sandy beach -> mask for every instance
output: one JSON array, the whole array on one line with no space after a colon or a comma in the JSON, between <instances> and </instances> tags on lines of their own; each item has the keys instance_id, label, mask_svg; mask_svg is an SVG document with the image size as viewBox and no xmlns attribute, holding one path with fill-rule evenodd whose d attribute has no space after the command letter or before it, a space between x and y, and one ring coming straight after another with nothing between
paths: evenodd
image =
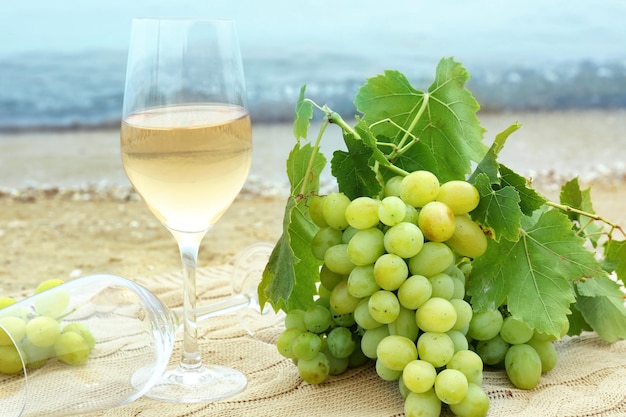
<instances>
[{"instance_id":1,"label":"sandy beach","mask_svg":"<svg viewBox=\"0 0 626 417\"><path fill-rule=\"evenodd\" d=\"M119 159L118 131L114 130L98 131L27 132L0 135L0 294L27 294L40 282L49 278L69 279L93 273L112 273L131 278L147 278L179 270L179 258L174 240L130 189ZM560 183L578 174L583 185L592 187L592 196L596 213L622 225L626 225L626 157L623 152L626 141L626 111L486 114L479 116L487 131L485 139L489 144L497 133L517 120L525 126L510 138L499 160L519 172L533 178L536 187L553 200L557 199ZM286 189L285 160L294 142L291 125L256 125L254 130L255 150L252 169L244 191L205 239L200 250L199 266L217 265L226 262L248 245L260 241L275 242L281 234L282 211L285 203ZM333 128L321 149L329 156L339 143L338 128Z\"/></svg>"}]
</instances>

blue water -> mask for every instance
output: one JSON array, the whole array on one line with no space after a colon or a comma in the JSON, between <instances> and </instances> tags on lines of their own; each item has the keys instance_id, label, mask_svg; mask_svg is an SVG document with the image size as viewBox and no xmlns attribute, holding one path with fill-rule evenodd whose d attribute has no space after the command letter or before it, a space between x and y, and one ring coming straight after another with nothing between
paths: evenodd
<instances>
[{"instance_id":1,"label":"blue water","mask_svg":"<svg viewBox=\"0 0 626 417\"><path fill-rule=\"evenodd\" d=\"M624 0L565 0L510 2L491 0L449 0L443 1L395 0L387 2L368 0L333 0L300 1L286 0L180 1L128 0L43 2L39 0L0 0L0 130L111 126L117 125L120 119L130 21L133 16L166 16L227 17L236 19L242 48L250 108L255 122L290 121L300 86L306 84L311 97L347 115L353 114L352 98L367 78L388 69L397 69L405 73L417 88L426 89L432 80L436 63L442 56L453 56L467 67L472 76L468 85L484 108L494 110L616 108L626 107L626 4Z\"/></svg>"}]
</instances>

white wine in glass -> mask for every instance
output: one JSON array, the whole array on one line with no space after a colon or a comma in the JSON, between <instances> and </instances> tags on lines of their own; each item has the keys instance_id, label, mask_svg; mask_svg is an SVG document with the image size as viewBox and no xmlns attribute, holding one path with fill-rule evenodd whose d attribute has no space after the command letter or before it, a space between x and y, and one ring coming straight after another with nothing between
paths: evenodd
<instances>
[{"instance_id":1,"label":"white wine in glass","mask_svg":"<svg viewBox=\"0 0 626 417\"><path fill-rule=\"evenodd\" d=\"M154 398L178 402L199 402L225 398L244 390L247 378L238 371L223 366L204 364L198 349L196 315L196 268L199 246L206 233L232 203L242 188L251 166L252 138L240 51L234 22L230 20L206 19L159 19L143 18L133 20L129 50L121 134L121 151L123 166L132 185L154 214L173 235L179 246L183 267L183 332L182 355L179 363L167 371L160 382L153 386L147 395ZM138 381L150 376L136 375Z\"/></svg>"}]
</instances>

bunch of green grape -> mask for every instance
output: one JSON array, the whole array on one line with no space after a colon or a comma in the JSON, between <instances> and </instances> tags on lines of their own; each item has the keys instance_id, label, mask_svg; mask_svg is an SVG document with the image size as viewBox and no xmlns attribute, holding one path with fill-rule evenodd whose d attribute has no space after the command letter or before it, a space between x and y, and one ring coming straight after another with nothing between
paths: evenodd
<instances>
[{"instance_id":1,"label":"bunch of green grape","mask_svg":"<svg viewBox=\"0 0 626 417\"><path fill-rule=\"evenodd\" d=\"M369 360L375 361L376 372L384 380L397 381L405 402L406 416L439 416L444 406L460 417L485 416L489 407L489 400L482 388L483 363L479 355L470 349L467 335L473 315L472 307L465 299L466 278L462 263L482 255L488 245L482 229L468 215L478 205L480 197L475 187L464 181L451 181L441 184L435 175L427 171L416 171L407 175L392 178L385 185L383 198L359 197L351 200L340 192L310 198L309 214L319 229L311 242L312 253L322 261L318 297L308 309L287 312L285 329L277 341L278 352L294 361L302 378L309 383L322 383L327 377Z\"/></svg>"},{"instance_id":2,"label":"bunch of green grape","mask_svg":"<svg viewBox=\"0 0 626 417\"><path fill-rule=\"evenodd\" d=\"M48 360L55 358L68 365L81 365L87 362L90 353L96 344L92 333L84 324L77 322L64 323L63 318L69 305L69 294L62 291L58 291L48 297L45 291L63 283L63 280L51 279L41 283L34 292L38 295L33 311L17 311L11 315L2 315L2 309L13 304L17 301L9 296L0 298L0 369L0 373L7 374L17 374L23 370L19 352L21 352L26 365L30 370L42 367Z\"/></svg>"},{"instance_id":3,"label":"bunch of green grape","mask_svg":"<svg viewBox=\"0 0 626 417\"><path fill-rule=\"evenodd\" d=\"M557 362L557 353L553 343L557 338L535 331L524 322L508 314L504 308L504 314L498 309L473 314L468 331L468 337L474 350L478 353L485 365L504 368L510 381L517 387L521 389L532 389L537 385L542 374L549 371L555 367ZM562 335L567 333L568 328L564 327Z\"/></svg>"}]
</instances>

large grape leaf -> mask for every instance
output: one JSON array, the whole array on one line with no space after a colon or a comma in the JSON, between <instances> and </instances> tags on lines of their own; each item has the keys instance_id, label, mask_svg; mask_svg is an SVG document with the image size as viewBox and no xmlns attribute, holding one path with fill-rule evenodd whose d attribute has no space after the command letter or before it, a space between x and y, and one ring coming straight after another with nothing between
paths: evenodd
<instances>
[{"instance_id":1,"label":"large grape leaf","mask_svg":"<svg viewBox=\"0 0 626 417\"><path fill-rule=\"evenodd\" d=\"M595 214L591 200L591 187L581 191L579 183L577 176L561 186L560 199L561 204L580 210L590 214ZM595 247L597 246L601 235L602 226L594 222L587 216L571 211L566 213L570 219L575 222L577 229L582 229L585 235Z\"/></svg>"},{"instance_id":2,"label":"large grape leaf","mask_svg":"<svg viewBox=\"0 0 626 417\"><path fill-rule=\"evenodd\" d=\"M294 135L297 140L301 138L307 138L308 130L310 126L310 121L313 116L313 107L311 102L306 100L305 99L306 86L305 85L301 87L298 100L296 104L293 128Z\"/></svg>"},{"instance_id":3,"label":"large grape leaf","mask_svg":"<svg viewBox=\"0 0 626 417\"><path fill-rule=\"evenodd\" d=\"M523 214L520 208L520 197L516 189L511 186L507 186L500 188L492 184L487 174L481 173L475 178L474 185L479 192L480 196L479 204L471 213L472 219L480 223L484 229L493 240L498 241L502 238L512 241L517 241L519 237L520 222Z\"/></svg>"},{"instance_id":4,"label":"large grape leaf","mask_svg":"<svg viewBox=\"0 0 626 417\"><path fill-rule=\"evenodd\" d=\"M606 262L610 264L610 270L614 271L623 284L626 285L626 240L619 241L611 240L607 242L605 249Z\"/></svg>"},{"instance_id":5,"label":"large grape leaf","mask_svg":"<svg viewBox=\"0 0 626 417\"><path fill-rule=\"evenodd\" d=\"M474 261L468 289L473 307L476 311L483 311L506 304L510 313L540 331L548 334L559 335L567 320L567 316L570 312L569 305L575 301L572 282L587 277L598 277L606 275L592 253L585 249L583 239L576 235L567 216L556 210L535 213L532 217L526 216L521 219L520 236L518 241L502 240L498 242L491 240L486 253Z\"/></svg>"},{"instance_id":6,"label":"large grape leaf","mask_svg":"<svg viewBox=\"0 0 626 417\"><path fill-rule=\"evenodd\" d=\"M499 165L500 175L500 184L503 186L511 186L515 188L521 198L519 203L522 213L530 216L536 210L540 209L545 204L547 200L535 190L529 187L528 186L525 178L502 164Z\"/></svg>"},{"instance_id":7,"label":"large grape leaf","mask_svg":"<svg viewBox=\"0 0 626 417\"><path fill-rule=\"evenodd\" d=\"M577 283L576 288L578 294L576 302L576 306L585 320L598 335L608 342L613 342L619 339L626 339L626 308L624 304L624 294L617 283L606 277L600 277L582 281Z\"/></svg>"},{"instance_id":8,"label":"large grape leaf","mask_svg":"<svg viewBox=\"0 0 626 417\"><path fill-rule=\"evenodd\" d=\"M432 172L443 182L454 179L465 179L467 174L471 173L471 163L481 161L488 147L482 142L484 130L476 115L479 105L470 92L464 86L469 77L467 70L460 64L449 58L444 58L438 64L434 81L426 94L414 88L403 74L398 71L387 70L381 75L371 78L358 91L355 102L358 111L363 114L362 121L370 126L374 135L389 138L396 144L400 144L409 136L418 138L418 142L403 154L401 159L411 161L422 169L426 169ZM387 119L391 123L380 123ZM404 161L398 161L398 166L402 165Z\"/></svg>"},{"instance_id":9,"label":"large grape leaf","mask_svg":"<svg viewBox=\"0 0 626 417\"><path fill-rule=\"evenodd\" d=\"M331 169L332 175L336 178L339 190L351 199L361 196L377 196L380 192L382 188L381 184L377 181L375 173L369 164L373 154L372 148L365 145L362 141L355 138L352 132L344 132L344 140L349 151L336 150L331 161Z\"/></svg>"},{"instance_id":10,"label":"large grape leaf","mask_svg":"<svg viewBox=\"0 0 626 417\"><path fill-rule=\"evenodd\" d=\"M262 306L268 301L276 310L281 309L287 311L296 308L305 308L313 301L313 297L316 293L316 283L319 279L319 270L320 262L311 252L310 243L318 228L311 220L307 208L308 196L317 194L319 190L319 177L326 163L325 157L314 147L309 144L302 146L298 143L294 146L287 161L287 172L291 185L291 193L285 209L283 224L283 233L276 245L264 270L262 280L258 287L259 302ZM312 171L307 171L310 166ZM312 159L313 163L309 164Z\"/></svg>"}]
</instances>

